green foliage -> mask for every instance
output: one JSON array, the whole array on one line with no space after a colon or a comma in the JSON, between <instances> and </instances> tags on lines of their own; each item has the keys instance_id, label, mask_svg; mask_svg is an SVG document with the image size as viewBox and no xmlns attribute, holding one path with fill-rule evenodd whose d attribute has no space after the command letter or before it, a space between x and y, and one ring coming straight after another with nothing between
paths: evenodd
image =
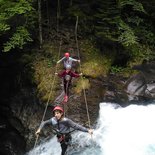
<instances>
[{"instance_id":1,"label":"green foliage","mask_svg":"<svg viewBox=\"0 0 155 155\"><path fill-rule=\"evenodd\" d=\"M57 94L57 90L61 89L59 88L61 87L57 85L60 84L61 80L62 79L56 76L58 75L55 75L55 72L59 72L60 70L60 65L59 67L58 65L56 69L56 63L58 61L59 57L58 51L59 51L58 45L50 42L45 42L47 43L43 44L43 50L44 52L33 51L32 53L36 53L32 55L33 61L32 67L34 71L33 72L33 81L37 86L38 96L41 100L46 102L47 100L54 101ZM25 57L25 59L30 59L27 57Z\"/></svg>"},{"instance_id":2,"label":"green foliage","mask_svg":"<svg viewBox=\"0 0 155 155\"><path fill-rule=\"evenodd\" d=\"M119 73L123 71L123 68L118 66L111 66L111 72L114 73Z\"/></svg>"},{"instance_id":3,"label":"green foliage","mask_svg":"<svg viewBox=\"0 0 155 155\"><path fill-rule=\"evenodd\" d=\"M38 95L43 101L52 100L54 100L55 94L56 96L56 91L55 91L57 87L58 82L58 78L55 78L55 70L50 68L54 67L53 66L52 64L52 67L49 67L49 59L46 58L46 57L39 55L38 55L34 61L33 65L34 71L34 80L37 85ZM54 80L54 84L53 82Z\"/></svg>"},{"instance_id":4,"label":"green foliage","mask_svg":"<svg viewBox=\"0 0 155 155\"><path fill-rule=\"evenodd\" d=\"M4 6L6 7L5 10L6 16L9 17L7 18L12 17L16 15L24 14L32 10L32 7L30 3L24 0L19 0L19 2L15 2L9 3L9 7L7 6L8 7Z\"/></svg>"},{"instance_id":5,"label":"green foliage","mask_svg":"<svg viewBox=\"0 0 155 155\"><path fill-rule=\"evenodd\" d=\"M107 58L108 57L102 55L97 48L95 48L93 44L89 41L86 40L82 42L80 46L85 58L84 59L84 63L82 65L82 70L83 74L89 76L94 77L94 78L102 75L106 75L109 71L111 64L111 60Z\"/></svg>"},{"instance_id":6,"label":"green foliage","mask_svg":"<svg viewBox=\"0 0 155 155\"><path fill-rule=\"evenodd\" d=\"M142 60L149 60L154 59L155 56L153 51L151 50L149 46L143 45L142 47L139 43L138 45L132 46L129 47L128 51L131 57L130 61L128 63L128 67L133 67L135 65L140 64L144 61Z\"/></svg>"},{"instance_id":7,"label":"green foliage","mask_svg":"<svg viewBox=\"0 0 155 155\"><path fill-rule=\"evenodd\" d=\"M119 0L119 5L122 9L124 6L131 5L132 6L134 11L137 11L145 13L147 12L145 11L143 5L139 2L138 2L135 0Z\"/></svg>"},{"instance_id":8,"label":"green foliage","mask_svg":"<svg viewBox=\"0 0 155 155\"><path fill-rule=\"evenodd\" d=\"M23 27L18 27L17 30L17 32L13 34L13 36L11 37L9 41L4 44L4 52L7 52L16 47L17 47L21 49L23 48L23 44L24 45L28 42L32 41L32 38L31 40L30 35L28 31Z\"/></svg>"},{"instance_id":9,"label":"green foliage","mask_svg":"<svg viewBox=\"0 0 155 155\"><path fill-rule=\"evenodd\" d=\"M44 50L44 55L47 57L51 57L52 59L50 61L51 63L56 64L56 63L60 58L59 57L61 56L58 55L59 47L57 47L56 43L55 45L53 41L52 45L51 42L47 42L43 44L43 48L45 51Z\"/></svg>"},{"instance_id":10,"label":"green foliage","mask_svg":"<svg viewBox=\"0 0 155 155\"><path fill-rule=\"evenodd\" d=\"M151 58L149 57L154 57L153 50L155 46L154 39L155 39L154 30L152 23L147 19L149 19L148 14L145 10L142 4L143 3L138 2L135 0L120 0L116 2L118 3L113 3L115 2L111 0L109 1L103 1L105 2L100 1L100 5L97 11L94 15L98 21L95 25L95 32L96 36L101 40L98 41L102 43L108 40L111 42L117 42L124 47L124 51L128 54L131 59L128 61L132 62L135 59L140 60L136 62L142 62L144 58L149 59ZM149 50L145 50L147 49L143 47L145 46L149 46Z\"/></svg>"},{"instance_id":11,"label":"green foliage","mask_svg":"<svg viewBox=\"0 0 155 155\"><path fill-rule=\"evenodd\" d=\"M89 76L94 77L105 75L109 72L111 66L116 58L117 54L119 55L123 54L128 58L127 69L137 63L141 63L145 59L149 60L155 58L154 52L155 44L154 39L155 41L154 14L154 2L133 0L96 0L82 1L74 0L70 6L68 1L61 1L61 16L59 24L62 29L58 36L63 38L64 30L67 36L68 35L62 27L67 23L70 28L75 27L76 17L77 15L79 17L78 26L78 40L84 39L83 43L79 46L84 56L82 67L83 73ZM6 52L17 47L18 48L22 49L27 43L32 41L34 31L39 29L35 25L37 21L37 13L34 8L35 7L37 8L37 1L29 0L20 0L16 1L6 0L0 0L0 28L1 46L4 45L4 51ZM56 63L58 50L52 45L45 45L43 48L45 49L44 54L45 57L52 57L52 60L47 62L48 67L52 67L52 63ZM48 7L50 16L49 19L50 28L53 29L53 25L56 25L55 20L56 0ZM123 72L123 70L117 66L112 66L111 71L119 73ZM43 5L42 10L42 16L44 20L47 13L47 8ZM69 39L74 41L74 36L70 35ZM99 49L102 49L105 55L101 54ZM43 29L43 34L47 34L45 29ZM94 44L96 44L99 48L97 49ZM33 2L35 2L35 6L33 8ZM48 34L55 35L53 32ZM49 8L53 5L55 8ZM105 49L109 49L106 52ZM41 4L45 5L46 3ZM85 41L89 39L89 41Z\"/></svg>"},{"instance_id":12,"label":"green foliage","mask_svg":"<svg viewBox=\"0 0 155 155\"><path fill-rule=\"evenodd\" d=\"M4 48L3 52L7 52L14 48L18 47L18 48L22 49L25 44L30 41L32 41L31 37L30 32L29 32L34 24L35 18L35 11L33 7L32 6L32 0L18 0L20 1L1 0L0 3L0 35L1 37L5 37L5 41L3 42Z\"/></svg>"},{"instance_id":13,"label":"green foliage","mask_svg":"<svg viewBox=\"0 0 155 155\"><path fill-rule=\"evenodd\" d=\"M140 23L144 20L137 16L127 17L127 19L123 19L122 16L122 9L127 6L129 5L133 6L133 14L135 10L143 13L145 13L145 11L141 3L139 3L134 0L129 0L131 1L125 0L121 0L117 3L119 4L112 2L114 1L106 1L102 3L101 4L97 14L95 14L95 16L98 20L98 22L95 27L96 31L96 35L103 39L103 40L108 39L111 41L116 41L120 42L123 46L128 46L132 45L137 44L138 40L138 37L134 29L130 23L133 23L137 25L135 26L139 26Z\"/></svg>"},{"instance_id":14,"label":"green foliage","mask_svg":"<svg viewBox=\"0 0 155 155\"><path fill-rule=\"evenodd\" d=\"M120 20L118 24L118 28L120 32L120 34L118 38L118 41L124 46L131 46L135 44L138 44L138 38L135 34L131 27L128 26L130 25L128 25L121 20Z\"/></svg>"},{"instance_id":15,"label":"green foliage","mask_svg":"<svg viewBox=\"0 0 155 155\"><path fill-rule=\"evenodd\" d=\"M4 23L0 23L0 33L6 33L4 32L10 30L10 26Z\"/></svg>"},{"instance_id":16,"label":"green foliage","mask_svg":"<svg viewBox=\"0 0 155 155\"><path fill-rule=\"evenodd\" d=\"M93 11L91 8L91 1L93 0L90 0L89 3L85 1L84 0L81 4L79 3L74 2L73 5L72 5L67 9L68 17L68 18L72 20L71 22L72 24L74 20L74 24L76 23L76 19L78 15L78 33L87 34L92 32L93 30L93 15L90 14L94 12Z\"/></svg>"},{"instance_id":17,"label":"green foliage","mask_svg":"<svg viewBox=\"0 0 155 155\"><path fill-rule=\"evenodd\" d=\"M154 39L155 41L155 35L152 28L149 24L148 22L147 26L143 25L138 26L140 27L135 28L135 32L139 38L139 39L141 43L142 44L146 46L149 45L151 46L149 47L154 46L155 46Z\"/></svg>"},{"instance_id":18,"label":"green foliage","mask_svg":"<svg viewBox=\"0 0 155 155\"><path fill-rule=\"evenodd\" d=\"M111 1L105 1L101 2L100 0L100 4L99 7L97 11L94 15L95 25L94 24L95 32L96 36L100 38L104 41L105 40L117 41L118 35L119 35L117 27L118 23L118 22L120 19L120 12L119 8L114 1L110 0Z\"/></svg>"},{"instance_id":19,"label":"green foliage","mask_svg":"<svg viewBox=\"0 0 155 155\"><path fill-rule=\"evenodd\" d=\"M132 64L129 68L129 66L125 68L118 66L112 66L110 72L116 75L125 77L129 77L137 73L137 71L132 69L133 65Z\"/></svg>"},{"instance_id":20,"label":"green foliage","mask_svg":"<svg viewBox=\"0 0 155 155\"><path fill-rule=\"evenodd\" d=\"M90 87L90 83L88 79L84 78L80 78L77 82L76 87L74 87L75 94L76 93L81 93L83 89L89 89Z\"/></svg>"},{"instance_id":21,"label":"green foliage","mask_svg":"<svg viewBox=\"0 0 155 155\"><path fill-rule=\"evenodd\" d=\"M136 25L137 26L141 26L139 25L145 21L141 18L137 16L133 16L135 17L128 17L127 19L128 23L132 23Z\"/></svg>"},{"instance_id":22,"label":"green foliage","mask_svg":"<svg viewBox=\"0 0 155 155\"><path fill-rule=\"evenodd\" d=\"M71 17L72 16L76 17L77 15L80 19L81 18L85 17L85 15L79 7L78 5L74 5L72 6L68 9L68 12Z\"/></svg>"}]
</instances>

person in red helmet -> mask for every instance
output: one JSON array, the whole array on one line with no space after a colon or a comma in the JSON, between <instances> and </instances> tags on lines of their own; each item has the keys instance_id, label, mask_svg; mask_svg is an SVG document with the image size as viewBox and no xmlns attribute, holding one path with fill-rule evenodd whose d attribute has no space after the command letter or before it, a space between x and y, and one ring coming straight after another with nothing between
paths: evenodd
<instances>
[{"instance_id":1,"label":"person in red helmet","mask_svg":"<svg viewBox=\"0 0 155 155\"><path fill-rule=\"evenodd\" d=\"M75 59L69 56L71 55L67 52L68 53L65 53L63 58L58 61L57 62L58 65L60 62L63 62L64 66L65 69L66 67L66 65L70 65L72 67L73 62L79 62L80 64L80 60Z\"/></svg>"},{"instance_id":2,"label":"person in red helmet","mask_svg":"<svg viewBox=\"0 0 155 155\"><path fill-rule=\"evenodd\" d=\"M72 71L71 70L71 66L70 65L66 65L66 70L65 70L60 73L54 73L57 75L62 78L63 78L63 83L65 95L64 98L64 102L67 102L68 101L69 91L69 90L73 76L75 78L77 78L82 75L82 73L78 74Z\"/></svg>"},{"instance_id":3,"label":"person in red helmet","mask_svg":"<svg viewBox=\"0 0 155 155\"><path fill-rule=\"evenodd\" d=\"M53 115L55 116L50 119L42 122L40 126L36 132L36 135L38 135L41 131L44 126L48 124L50 124L51 125L53 130L56 132L57 136L58 142L60 142L61 147L62 151L61 155L65 155L68 146L71 141L71 132L76 131L74 130L79 130L83 132L87 132L91 135L93 134L93 130L92 129L88 129L83 126L76 123L70 119L65 117L64 116L64 111L62 107L58 106L56 106L53 110Z\"/></svg>"}]
</instances>

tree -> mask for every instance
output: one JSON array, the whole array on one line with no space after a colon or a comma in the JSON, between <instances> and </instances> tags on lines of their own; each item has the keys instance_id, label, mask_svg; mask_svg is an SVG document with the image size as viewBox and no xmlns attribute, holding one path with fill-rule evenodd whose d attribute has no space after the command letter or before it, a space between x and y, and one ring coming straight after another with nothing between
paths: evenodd
<instances>
[{"instance_id":1,"label":"tree","mask_svg":"<svg viewBox=\"0 0 155 155\"><path fill-rule=\"evenodd\" d=\"M35 10L32 5L32 0L21 0L17 1L13 0L0 0L0 39L2 43L3 46L1 47L5 53L17 47L21 49L22 49L25 44L32 41L32 36L31 38L30 30L34 28L33 27L35 20L35 14L36 16Z\"/></svg>"},{"instance_id":2,"label":"tree","mask_svg":"<svg viewBox=\"0 0 155 155\"><path fill-rule=\"evenodd\" d=\"M38 16L39 30L39 35L40 49L42 46L43 41L42 36L42 23L41 10L41 0L38 0Z\"/></svg>"}]
</instances>

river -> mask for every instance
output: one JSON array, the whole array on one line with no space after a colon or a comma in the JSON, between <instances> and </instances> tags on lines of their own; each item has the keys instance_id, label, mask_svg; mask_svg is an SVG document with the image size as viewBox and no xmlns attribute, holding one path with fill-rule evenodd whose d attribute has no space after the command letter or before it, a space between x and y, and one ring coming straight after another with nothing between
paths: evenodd
<instances>
[{"instance_id":1,"label":"river","mask_svg":"<svg viewBox=\"0 0 155 155\"><path fill-rule=\"evenodd\" d=\"M126 107L121 107L117 104L111 103L100 103L99 118L98 116L97 124L94 124L94 133L92 137L87 133L84 133L79 131L72 134L73 140L68 150L68 155L155 155L155 107L154 103L146 106L140 105L130 105ZM57 141L56 137L55 137L43 142L34 149L27 153L26 155L60 155L61 153L60 145Z\"/></svg>"}]
</instances>

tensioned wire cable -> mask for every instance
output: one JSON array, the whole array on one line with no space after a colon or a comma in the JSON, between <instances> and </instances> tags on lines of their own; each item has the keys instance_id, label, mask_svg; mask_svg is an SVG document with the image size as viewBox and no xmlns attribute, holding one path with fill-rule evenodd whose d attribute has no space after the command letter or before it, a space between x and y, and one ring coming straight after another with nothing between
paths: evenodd
<instances>
[{"instance_id":1,"label":"tensioned wire cable","mask_svg":"<svg viewBox=\"0 0 155 155\"><path fill-rule=\"evenodd\" d=\"M87 99L86 94L86 92L84 88L84 84L83 80L84 82L82 75L81 77L82 79L82 84L84 97L86 109L88 121L89 129L90 127L90 117L89 112ZM80 54L78 42L77 35L78 21L78 15L76 19L75 32L75 36L76 46L78 53L78 57L80 61ZM80 72L81 70L81 60L79 64L80 68Z\"/></svg>"},{"instance_id":2,"label":"tensioned wire cable","mask_svg":"<svg viewBox=\"0 0 155 155\"><path fill-rule=\"evenodd\" d=\"M49 103L52 93L55 81L56 77L56 76L54 73L53 81L51 87L51 88L48 99L46 103L45 109L43 114L42 119L40 125L42 123L45 117L47 110L47 106L48 108ZM58 0L57 11L57 34L59 30L59 24L60 10L60 1ZM62 42L62 38L61 37L59 49L58 56L57 60L59 60L61 49ZM35 149L36 146L38 141L39 135L37 135L34 146ZM55 68L55 72L56 74L57 72L57 68L58 64L56 64Z\"/></svg>"},{"instance_id":3,"label":"tensioned wire cable","mask_svg":"<svg viewBox=\"0 0 155 155\"><path fill-rule=\"evenodd\" d=\"M53 78L52 82L53 80L51 87L50 93L49 94L48 99L46 103L45 109L43 114L42 119L40 125L42 123L45 117L47 110L47 108L49 104L49 103L52 93L55 82L56 77L55 73ZM58 56L57 60L59 60L61 48L62 42L62 41L61 39L59 49ZM35 141L34 148L35 148L38 141L39 136L38 134ZM55 72L56 74L57 71L57 65L56 63Z\"/></svg>"}]
</instances>

